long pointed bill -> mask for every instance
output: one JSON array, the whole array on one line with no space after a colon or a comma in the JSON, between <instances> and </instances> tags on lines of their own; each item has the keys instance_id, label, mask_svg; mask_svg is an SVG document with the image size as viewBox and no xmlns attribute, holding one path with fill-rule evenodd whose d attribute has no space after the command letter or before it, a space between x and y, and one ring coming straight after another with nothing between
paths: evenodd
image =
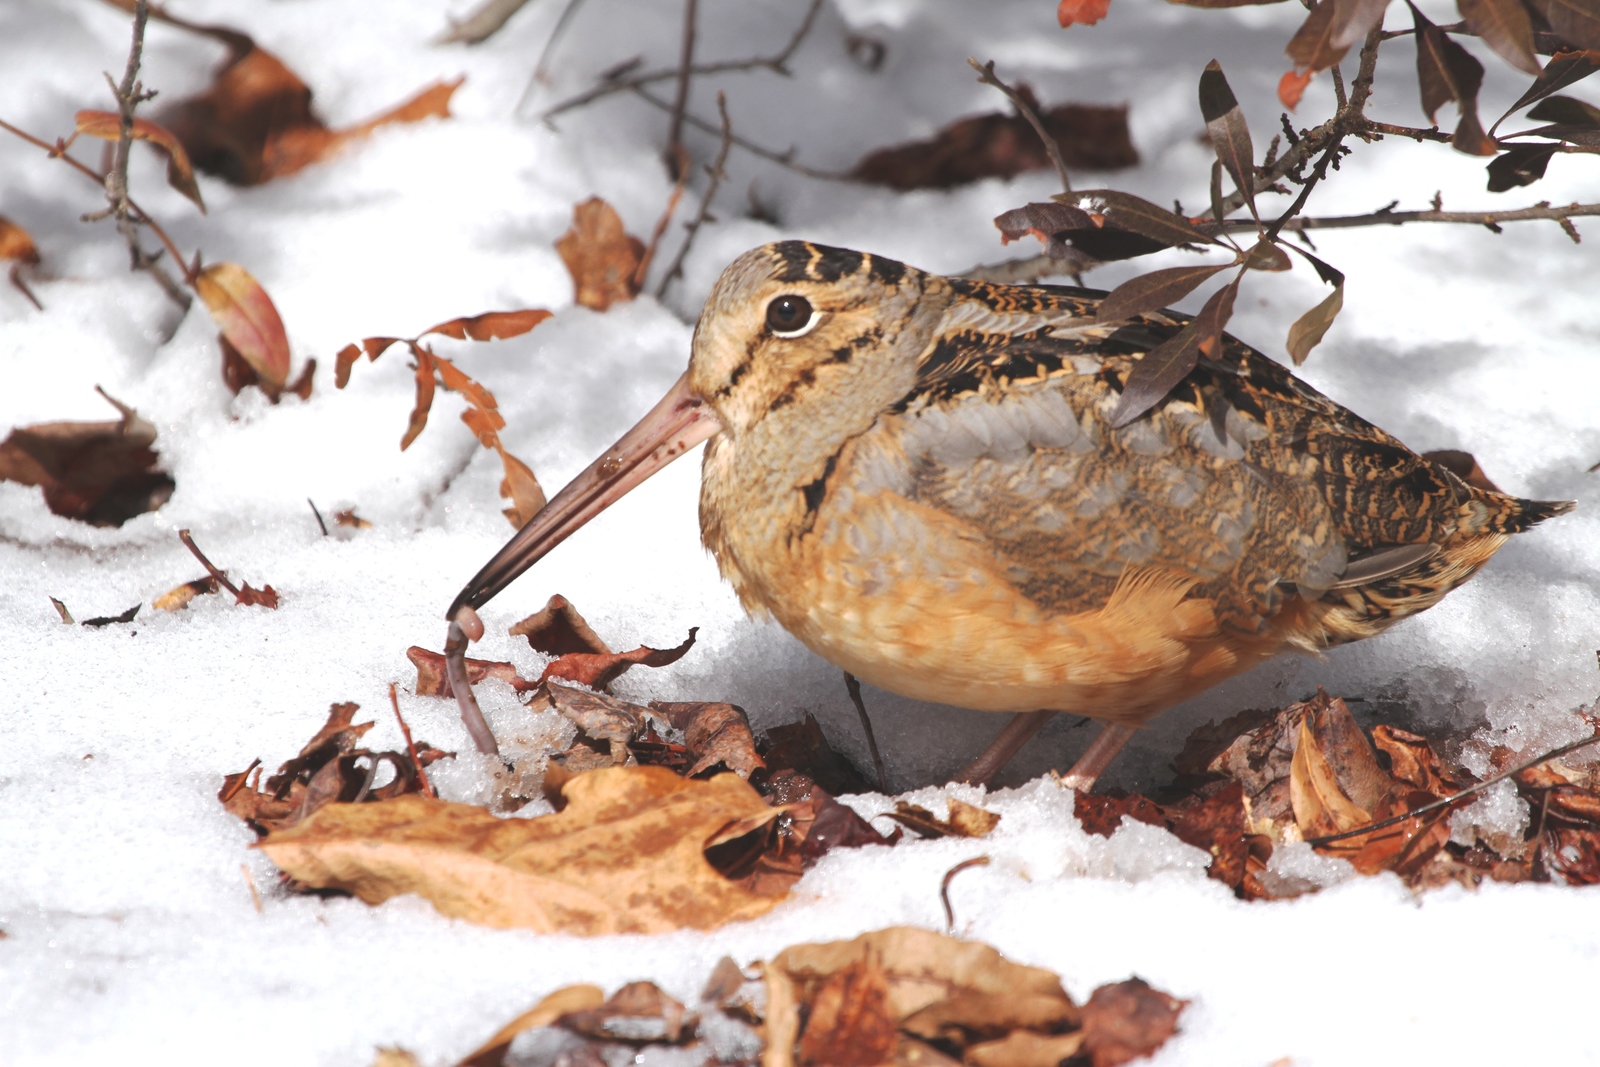
<instances>
[{"instance_id":1,"label":"long pointed bill","mask_svg":"<svg viewBox=\"0 0 1600 1067\"><path fill-rule=\"evenodd\" d=\"M475 611L573 533L649 477L723 428L715 416L690 390L686 372L648 414L547 503L461 590L446 613L451 623L445 649L447 675L466 726L480 752L497 753L497 745L472 694L465 664L466 643L481 636L482 628Z\"/></svg>"}]
</instances>

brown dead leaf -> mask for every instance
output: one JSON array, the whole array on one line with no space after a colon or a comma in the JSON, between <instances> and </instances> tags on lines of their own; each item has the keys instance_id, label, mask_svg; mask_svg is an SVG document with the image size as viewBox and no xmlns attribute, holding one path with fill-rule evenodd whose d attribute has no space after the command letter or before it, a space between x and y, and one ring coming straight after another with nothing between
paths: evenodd
<instances>
[{"instance_id":1,"label":"brown dead leaf","mask_svg":"<svg viewBox=\"0 0 1600 1067\"><path fill-rule=\"evenodd\" d=\"M897 1042L897 1028L888 1013L888 977L869 954L827 976L811 999L810 1012L797 1049L799 1064L832 1067L873 1067L888 1060Z\"/></svg>"},{"instance_id":2,"label":"brown dead leaf","mask_svg":"<svg viewBox=\"0 0 1600 1067\"><path fill-rule=\"evenodd\" d=\"M42 488L46 504L54 514L99 526L119 526L140 514L159 509L169 499L176 485L172 478L158 467L159 457L152 447L158 434L154 425L102 391L101 395L123 413L121 419L101 422L55 422L15 428L0 445L0 479Z\"/></svg>"},{"instance_id":3,"label":"brown dead leaf","mask_svg":"<svg viewBox=\"0 0 1600 1067\"><path fill-rule=\"evenodd\" d=\"M800 721L770 728L766 735L766 749L761 753L771 771L793 770L813 781L833 796L873 792L873 785L846 759L832 748L816 719L807 711Z\"/></svg>"},{"instance_id":4,"label":"brown dead leaf","mask_svg":"<svg viewBox=\"0 0 1600 1067\"><path fill-rule=\"evenodd\" d=\"M959 837L971 838L987 836L999 822L1001 817L997 814L952 797L947 800L948 811L946 819L938 819L927 809L898 800L894 811L887 816L916 833L920 838Z\"/></svg>"},{"instance_id":5,"label":"brown dead leaf","mask_svg":"<svg viewBox=\"0 0 1600 1067\"><path fill-rule=\"evenodd\" d=\"M437 324L422 332L418 337L434 334L444 335L460 340L488 341L520 336L552 316L552 312L542 309L523 309L514 311L491 311L468 317L460 317Z\"/></svg>"},{"instance_id":6,"label":"brown dead leaf","mask_svg":"<svg viewBox=\"0 0 1600 1067\"><path fill-rule=\"evenodd\" d=\"M412 645L406 652L407 657L417 669L418 677L413 693L420 696L454 697L446 672L444 655ZM476 684L487 678L494 678L513 686L519 693L538 688L538 684L522 678L518 673L514 664L504 661L491 661L467 659L466 664L470 683Z\"/></svg>"},{"instance_id":7,"label":"brown dead leaf","mask_svg":"<svg viewBox=\"0 0 1600 1067\"><path fill-rule=\"evenodd\" d=\"M193 285L218 326L227 345L251 367L270 395L275 396L287 385L290 353L283 323L271 299L257 281L244 268L232 263L216 263L202 270Z\"/></svg>"},{"instance_id":8,"label":"brown dead leaf","mask_svg":"<svg viewBox=\"0 0 1600 1067\"><path fill-rule=\"evenodd\" d=\"M1063 29L1075 24L1094 25L1108 14L1110 0L1060 0L1057 11L1058 23Z\"/></svg>"},{"instance_id":9,"label":"brown dead leaf","mask_svg":"<svg viewBox=\"0 0 1600 1067\"><path fill-rule=\"evenodd\" d=\"M168 160L167 177L169 185L192 202L205 214L206 209L188 155L183 146L171 132L158 124L142 118L133 118L130 138L145 142L163 153ZM90 136L115 143L121 139L121 118L118 113L92 110L79 110L75 117L77 134Z\"/></svg>"},{"instance_id":10,"label":"brown dead leaf","mask_svg":"<svg viewBox=\"0 0 1600 1067\"><path fill-rule=\"evenodd\" d=\"M557 1020L557 1025L578 1034L610 1042L620 1042L632 1045L661 1044L680 1044L695 1037L696 1016L652 982L638 981L626 984L601 1005L577 1010L564 1015Z\"/></svg>"},{"instance_id":11,"label":"brown dead leaf","mask_svg":"<svg viewBox=\"0 0 1600 1067\"><path fill-rule=\"evenodd\" d=\"M1002 1039L969 1046L965 1052L965 1062L975 1067L1054 1067L1077 1056L1082 1047L1084 1035L1081 1030L1074 1033L1048 1036L1018 1029Z\"/></svg>"},{"instance_id":12,"label":"brown dead leaf","mask_svg":"<svg viewBox=\"0 0 1600 1067\"><path fill-rule=\"evenodd\" d=\"M557 657L571 653L610 654L612 650L593 630L573 605L563 596L556 594L551 597L544 608L513 625L508 632L514 636L525 636L533 650L546 655Z\"/></svg>"},{"instance_id":13,"label":"brown dead leaf","mask_svg":"<svg viewBox=\"0 0 1600 1067\"><path fill-rule=\"evenodd\" d=\"M11 261L36 266L40 261L40 256L30 235L19 225L4 216L0 216L0 260Z\"/></svg>"},{"instance_id":14,"label":"brown dead leaf","mask_svg":"<svg viewBox=\"0 0 1600 1067\"><path fill-rule=\"evenodd\" d=\"M412 99L372 119L342 130L330 130L312 110L312 92L287 65L243 34L222 27L187 27L226 43L230 51L206 92L178 103L164 114L165 124L199 170L219 176L236 185L255 185L290 174L326 159L345 146L386 124L416 122L430 117L449 118L449 99L462 80L429 86Z\"/></svg>"},{"instance_id":15,"label":"brown dead leaf","mask_svg":"<svg viewBox=\"0 0 1600 1067\"><path fill-rule=\"evenodd\" d=\"M554 244L573 280L575 303L602 312L613 304L633 299L640 289L635 283L635 274L646 249L642 241L625 232L622 221L613 207L597 196L574 206L572 227Z\"/></svg>"},{"instance_id":16,"label":"brown dead leaf","mask_svg":"<svg viewBox=\"0 0 1600 1067\"><path fill-rule=\"evenodd\" d=\"M766 769L766 762L758 755L746 713L741 707L725 703L685 702L653 702L649 709L664 717L674 728L683 732L689 753L694 757L694 763L683 773L687 777L697 777L721 767L747 779L756 771Z\"/></svg>"},{"instance_id":17,"label":"brown dead leaf","mask_svg":"<svg viewBox=\"0 0 1600 1067\"><path fill-rule=\"evenodd\" d=\"M196 579L174 588L153 601L152 606L155 610L176 611L184 609L197 596L218 593L219 584L216 578L209 576Z\"/></svg>"},{"instance_id":18,"label":"brown dead leaf","mask_svg":"<svg viewBox=\"0 0 1600 1067\"><path fill-rule=\"evenodd\" d=\"M547 666L538 681L542 683L552 679L568 680L597 689L605 687L633 665L660 667L670 665L685 655L693 645L698 628L692 627L685 642L672 649L657 649L644 646L622 653L570 653L560 656Z\"/></svg>"},{"instance_id":19,"label":"brown dead leaf","mask_svg":"<svg viewBox=\"0 0 1600 1067\"><path fill-rule=\"evenodd\" d=\"M1093 1067L1114 1067L1150 1055L1164 1044L1176 1031L1179 1016L1188 1003L1154 989L1141 979L1133 978L1126 981L1097 988L1082 1009L1084 1048Z\"/></svg>"},{"instance_id":20,"label":"brown dead leaf","mask_svg":"<svg viewBox=\"0 0 1600 1067\"><path fill-rule=\"evenodd\" d=\"M557 990L548 995L532 1008L507 1024L475 1051L461 1061L458 1067L502 1067L513 1038L525 1031L550 1026L563 1016L600 1006L605 1000L603 991L598 987L590 985L574 985Z\"/></svg>"},{"instance_id":21,"label":"brown dead leaf","mask_svg":"<svg viewBox=\"0 0 1600 1067\"><path fill-rule=\"evenodd\" d=\"M762 826L781 815L734 774L705 781L684 780L659 767L612 768L585 773L566 784L567 810L535 819L498 819L482 809L409 795L381 804L330 805L296 827L270 836L259 845L280 868L306 886L347 889L371 904L402 893L419 893L444 914L488 925L580 934L657 933L685 927L704 929L766 913L780 898L751 894L724 878L706 859L706 849L727 842L719 835L732 823L760 818Z\"/></svg>"},{"instance_id":22,"label":"brown dead leaf","mask_svg":"<svg viewBox=\"0 0 1600 1067\"><path fill-rule=\"evenodd\" d=\"M941 130L933 139L880 149L862 159L851 174L860 180L897 189L949 188L991 177L1009 178L1023 172L1048 169L1053 165L1035 130L1020 114L992 113L959 120ZM1129 135L1126 106L1111 106L1067 104L1043 110L1025 84L1017 89L1030 103L1059 146L1065 164L1073 169L1112 170L1135 166L1140 159ZM1108 0L1087 0L1103 14Z\"/></svg>"},{"instance_id":23,"label":"brown dead leaf","mask_svg":"<svg viewBox=\"0 0 1600 1067\"><path fill-rule=\"evenodd\" d=\"M357 515L353 508L336 512L333 517L336 525L356 529L365 529L373 527L373 523Z\"/></svg>"}]
</instances>

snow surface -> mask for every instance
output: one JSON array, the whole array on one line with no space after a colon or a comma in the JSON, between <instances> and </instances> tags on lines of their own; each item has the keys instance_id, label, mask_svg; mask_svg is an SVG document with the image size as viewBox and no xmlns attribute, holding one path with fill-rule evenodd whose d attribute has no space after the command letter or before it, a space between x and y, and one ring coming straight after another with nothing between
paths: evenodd
<instances>
[{"instance_id":1,"label":"snow surface","mask_svg":"<svg viewBox=\"0 0 1600 1067\"><path fill-rule=\"evenodd\" d=\"M950 273L1003 258L991 216L1054 191L1049 173L910 195L811 180L736 152L720 206L664 303L645 297L601 315L577 307L553 245L577 200L601 194L646 235L670 188L657 159L665 117L621 96L544 126L511 112L561 4L533 3L490 43L471 49L428 43L467 3L173 0L178 14L244 28L306 77L332 125L363 120L438 78L467 74L452 120L384 130L337 160L254 190L203 179L208 217L165 188L159 162L137 151L133 188L184 248L243 263L275 297L298 360L322 365L310 402L227 394L207 316L180 317L127 259L109 224L80 225L98 191L16 140L0 141L0 210L32 232L57 280L37 283L45 313L0 286L0 426L110 416L95 383L152 419L177 490L165 508L109 531L51 516L36 489L0 484L0 692L6 693L0 771L0 1058L9 1063L365 1064L380 1043L447 1064L557 985L650 978L690 998L721 954L750 961L797 941L842 938L895 922L941 927L938 879L955 862L983 852L994 860L953 883L958 930L1061 973L1074 996L1133 973L1193 1002L1158 1064L1600 1061L1591 981L1600 956L1600 894L1534 885L1412 895L1390 876L1360 879L1305 850L1281 850L1278 871L1332 887L1294 902L1242 904L1204 874L1204 856L1154 828L1128 824L1108 841L1083 834L1046 769L1073 759L1092 731L1054 722L993 793L935 787L996 731L998 719L867 692L894 786L940 812L945 794L983 802L1004 816L992 838L832 853L769 917L703 934L585 940L479 929L405 898L382 905L279 895L249 832L214 800L221 774L294 753L336 700L363 703L378 747L400 741L384 696L391 680L409 685L408 644L440 647L450 597L506 537L497 464L455 419L459 399L440 393L428 431L400 453L412 379L398 350L331 389L331 355L349 341L489 309L550 306L557 318L515 341L439 346L499 396L509 445L555 490L643 412L684 366L694 314L721 266L751 245L791 235L850 245ZM1324 659L1283 659L1209 693L1153 723L1107 777L1109 786L1159 785L1188 732L1209 719L1328 690L1354 699L1358 712L1458 739L1476 761L1496 742L1532 752L1582 735L1573 709L1594 698L1600 490L1585 468L1600 458L1597 255L1543 222L1506 228L1412 227L1319 234L1321 254L1350 274L1345 311L1303 375L1419 449L1466 448L1510 491L1580 502L1579 510L1509 544L1479 577L1421 618ZM761 72L696 83L693 108L711 116L714 85L726 87L737 132L829 169L1002 102L964 66L970 53L1032 83L1046 100L1128 101L1144 165L1106 181L1164 202L1204 203L1208 165L1193 88L1206 60L1220 56L1262 145L1278 125L1273 92L1299 5L1212 11L1119 0L1102 26L1059 31L1050 0L831 0L787 79ZM674 668L632 671L618 689L630 699L734 699L761 729L810 711L859 763L866 753L837 672L776 628L747 621L697 543L694 463L685 461L643 486L492 603L480 655L539 665L504 628L560 591L616 646L675 644L695 624L701 643ZM75 108L109 106L101 72L123 68L126 17L92 0L11 0L0 8L0 116L50 138L70 130ZM1421 206L1439 189L1449 208L1597 198L1592 160L1558 155L1542 185L1497 197L1484 192L1481 160L1392 141L1357 152L1312 203L1319 214ZM581 10L529 115L633 55L674 62L679 3L595 0ZM799 0L706 0L700 55L710 58L777 50L801 11ZM1232 323L1235 334L1278 356L1288 324L1326 292L1306 270L1251 280ZM183 526L235 577L281 591L282 610L244 609L209 596L177 615L151 611L150 600L200 571L173 533ZM151 27L145 80L171 100L203 87L220 47L160 25ZM417 735L464 754L440 779L462 800L482 790L484 771L448 702L402 699ZM1420 121L1407 44L1396 42L1377 83L1376 117ZM500 731L550 735L495 684L480 695ZM134 624L93 630L58 623L50 595L83 618L147 604ZM375 528L322 538L305 499L327 514L354 505ZM1514 99L1523 81L1486 56L1485 115ZM863 71L842 46L852 31L881 37L889 49L881 72ZM1333 94L1322 77L1301 105L1302 124L1327 115ZM1480 810L1511 829L1526 815L1509 797L1488 798ZM1104 288L1170 258L1094 272ZM240 864L267 893L257 915ZM781 222L745 217L756 199Z\"/></svg>"}]
</instances>

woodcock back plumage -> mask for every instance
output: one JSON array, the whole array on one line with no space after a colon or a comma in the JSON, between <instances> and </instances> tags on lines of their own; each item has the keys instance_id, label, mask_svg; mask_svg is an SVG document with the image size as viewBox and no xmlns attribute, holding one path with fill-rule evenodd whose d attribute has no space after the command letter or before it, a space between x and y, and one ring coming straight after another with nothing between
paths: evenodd
<instances>
[{"instance_id":1,"label":"woodcock back plumage","mask_svg":"<svg viewBox=\"0 0 1600 1067\"><path fill-rule=\"evenodd\" d=\"M1103 292L1056 286L1005 286L933 275L866 253L790 240L751 250L724 270L700 315L688 372L654 411L532 520L463 591L449 614L481 604L596 512L705 438L700 514L703 540L749 612L769 614L820 656L876 686L918 699L995 712L1071 712L1115 724L1099 758L1077 781L1087 785L1138 722L1284 650L1317 651L1372 635L1432 605L1479 569L1510 536L1572 505L1524 500L1470 484L1299 381L1281 365L1229 336L1152 410L1118 430L1110 422L1131 367L1190 319L1171 310L1104 325L1094 318Z\"/></svg>"}]
</instances>

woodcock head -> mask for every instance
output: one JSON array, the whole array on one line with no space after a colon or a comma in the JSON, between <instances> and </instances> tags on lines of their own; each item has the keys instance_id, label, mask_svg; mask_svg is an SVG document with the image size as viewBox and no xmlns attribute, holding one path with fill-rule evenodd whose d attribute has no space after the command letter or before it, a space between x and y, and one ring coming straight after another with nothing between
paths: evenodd
<instances>
[{"instance_id":1,"label":"woodcock head","mask_svg":"<svg viewBox=\"0 0 1600 1067\"><path fill-rule=\"evenodd\" d=\"M989 711L1065 710L1129 725L1285 649L1315 650L1364 637L1431 605L1467 578L1511 535L1571 505L1522 500L1467 481L1444 460L1417 454L1230 336L1149 412L1125 426L1111 419L1132 367L1189 319L1169 310L1109 324L1096 319L1103 293L1052 286L1002 286L931 275L871 254L792 241L755 248L729 266L712 289L696 329L689 369L648 415L550 501L465 587L449 610L464 718L474 718L459 652L479 625L471 612L604 508L697 444L707 441L701 492L701 533L747 609L769 612L818 654L865 680L908 696Z\"/></svg>"}]
</instances>

